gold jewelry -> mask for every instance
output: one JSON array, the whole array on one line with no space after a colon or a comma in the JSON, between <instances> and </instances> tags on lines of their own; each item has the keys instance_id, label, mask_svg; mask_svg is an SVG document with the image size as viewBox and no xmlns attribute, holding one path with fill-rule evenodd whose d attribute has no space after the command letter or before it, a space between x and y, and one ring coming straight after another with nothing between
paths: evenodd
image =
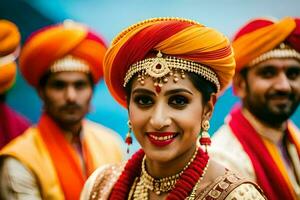
<instances>
[{"instance_id":1,"label":"gold jewelry","mask_svg":"<svg viewBox=\"0 0 300 200\"><path fill-rule=\"evenodd\" d=\"M90 69L88 63L82 59L75 57L71 55L68 55L64 57L55 61L50 67L50 72L54 73L56 72L60 72L71 71L89 73L90 71Z\"/></svg>"},{"instance_id":2,"label":"gold jewelry","mask_svg":"<svg viewBox=\"0 0 300 200\"><path fill-rule=\"evenodd\" d=\"M210 125L209 120L204 120L202 123L201 128L202 126L202 129L200 137L200 144L205 146L205 150L207 153L207 146L210 146L211 145L211 141L210 136L208 132L208 131L210 127Z\"/></svg>"},{"instance_id":3,"label":"gold jewelry","mask_svg":"<svg viewBox=\"0 0 300 200\"><path fill-rule=\"evenodd\" d=\"M284 43L281 43L278 48L276 48L261 55L252 60L248 65L250 67L258 64L269 59L276 58L294 58L300 61L300 53L298 52L294 49L290 47Z\"/></svg>"},{"instance_id":4,"label":"gold jewelry","mask_svg":"<svg viewBox=\"0 0 300 200\"><path fill-rule=\"evenodd\" d=\"M201 176L194 187L191 194L188 198L187 200L194 200L196 197L196 193L198 189L200 186L200 182L203 180L204 176L205 175L208 168L209 162L209 161L208 159L207 165L205 167Z\"/></svg>"},{"instance_id":5,"label":"gold jewelry","mask_svg":"<svg viewBox=\"0 0 300 200\"><path fill-rule=\"evenodd\" d=\"M165 193L170 191L174 188L177 181L183 173L189 166L194 160L197 154L198 151L197 148L192 157L185 167L178 173L174 175L167 177L156 179L155 179L150 175L148 173L145 166L146 156L144 156L142 163L142 171L139 180L137 178L134 185L133 186L134 190L135 191L131 192L134 200L144 200L148 199L149 194L148 191L150 190L154 192L158 195L162 194L160 193Z\"/></svg>"},{"instance_id":6,"label":"gold jewelry","mask_svg":"<svg viewBox=\"0 0 300 200\"><path fill-rule=\"evenodd\" d=\"M129 152L129 147L132 143L132 139L131 135L132 127L130 120L128 120L127 124L129 129L127 133L125 138L125 142L127 145L127 155Z\"/></svg>"},{"instance_id":7,"label":"gold jewelry","mask_svg":"<svg viewBox=\"0 0 300 200\"><path fill-rule=\"evenodd\" d=\"M138 73L138 80L140 84L144 85L145 76L149 76L153 78L155 86L162 87L163 83L167 83L168 81L167 75L173 76L173 80L175 83L179 80L178 77L179 76L178 71L180 72L180 76L183 80L185 77L184 71L196 73L201 76L215 85L218 91L220 91L220 83L218 78L216 74L213 70L208 67L192 61L186 60L180 58L174 57L169 56L163 57L160 50L155 58L148 58L138 62L132 65L127 72L125 76L123 86L126 87L126 85L135 74Z\"/></svg>"}]
</instances>

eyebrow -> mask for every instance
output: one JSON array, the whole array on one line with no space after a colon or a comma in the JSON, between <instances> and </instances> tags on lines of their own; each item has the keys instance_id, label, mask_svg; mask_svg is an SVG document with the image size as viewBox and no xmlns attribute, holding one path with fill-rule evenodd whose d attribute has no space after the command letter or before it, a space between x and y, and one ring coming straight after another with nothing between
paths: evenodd
<instances>
[{"instance_id":1,"label":"eyebrow","mask_svg":"<svg viewBox=\"0 0 300 200\"><path fill-rule=\"evenodd\" d=\"M180 92L188 93L192 95L194 94L192 92L188 90L183 88L178 88L180 89L175 89L167 91L165 94L165 96L177 93L182 93Z\"/></svg>"},{"instance_id":2,"label":"eyebrow","mask_svg":"<svg viewBox=\"0 0 300 200\"><path fill-rule=\"evenodd\" d=\"M192 92L188 90L183 88L178 88L180 89L173 89L166 92L165 95L166 96L174 94L183 92L186 93L193 95L193 93ZM139 93L145 93L151 95L156 96L156 92L155 94L154 92L147 89L140 88L136 88L138 89L133 90L132 94Z\"/></svg>"},{"instance_id":3,"label":"eyebrow","mask_svg":"<svg viewBox=\"0 0 300 200\"><path fill-rule=\"evenodd\" d=\"M149 90L141 88L136 88L138 89L134 89L132 93L132 94L139 93L144 93L155 96L156 94L153 92Z\"/></svg>"}]
</instances>

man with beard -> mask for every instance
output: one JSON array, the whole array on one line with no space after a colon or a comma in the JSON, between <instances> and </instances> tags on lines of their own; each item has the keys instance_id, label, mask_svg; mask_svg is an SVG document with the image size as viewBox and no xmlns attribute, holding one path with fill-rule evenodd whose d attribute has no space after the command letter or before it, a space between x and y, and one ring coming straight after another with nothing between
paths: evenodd
<instances>
[{"instance_id":1,"label":"man with beard","mask_svg":"<svg viewBox=\"0 0 300 200\"><path fill-rule=\"evenodd\" d=\"M235 93L241 100L241 105L236 105L225 120L225 124L214 135L210 152L212 156L221 162L230 169L238 171L242 174L251 178L259 184L264 191L268 199L274 200L291 199L300 199L300 132L296 127L289 119L298 107L300 100L300 19L296 19L287 17L277 22L266 19L255 19L249 22L237 32L233 42L233 47L235 51L235 57L237 65L236 72L233 82L233 88Z\"/></svg>"},{"instance_id":2,"label":"man with beard","mask_svg":"<svg viewBox=\"0 0 300 200\"><path fill-rule=\"evenodd\" d=\"M25 131L23 135L9 143L0 153L0 199L78 199L85 180L96 168L104 164L120 162L122 155L118 138L114 132L100 125L84 119L90 108L90 103L95 85L103 75L102 63L106 47L102 38L83 25L71 21L67 21L62 24L46 27L32 34L24 45L20 55L20 70L26 80L36 89L44 104L42 116L36 126L31 127Z\"/></svg>"}]
</instances>

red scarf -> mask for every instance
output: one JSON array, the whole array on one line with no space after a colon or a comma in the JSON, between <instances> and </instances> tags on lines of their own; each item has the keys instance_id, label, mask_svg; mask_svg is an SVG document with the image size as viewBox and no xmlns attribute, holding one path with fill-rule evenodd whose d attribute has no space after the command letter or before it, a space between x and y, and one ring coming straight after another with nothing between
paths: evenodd
<instances>
[{"instance_id":1,"label":"red scarf","mask_svg":"<svg viewBox=\"0 0 300 200\"><path fill-rule=\"evenodd\" d=\"M239 141L251 160L253 166L257 177L257 182L264 191L268 199L273 200L292 200L294 196L288 189L288 185L264 143L257 132L243 115L240 106L236 106L230 113L231 119L230 117L229 125L233 133Z\"/></svg>"},{"instance_id":2,"label":"red scarf","mask_svg":"<svg viewBox=\"0 0 300 200\"><path fill-rule=\"evenodd\" d=\"M23 133L30 125L29 121L24 117L14 111L8 106L4 103L0 103L0 149L4 146L10 141L14 138Z\"/></svg>"},{"instance_id":3,"label":"red scarf","mask_svg":"<svg viewBox=\"0 0 300 200\"><path fill-rule=\"evenodd\" d=\"M38 124L38 128L40 132L42 138L47 148L51 158L57 174L60 184L65 196L65 200L78 200L86 178L83 174L82 169L80 164L80 160L77 154L74 149L69 142L65 139L64 134L61 130L50 117L45 114L43 114Z\"/></svg>"},{"instance_id":4,"label":"red scarf","mask_svg":"<svg viewBox=\"0 0 300 200\"><path fill-rule=\"evenodd\" d=\"M198 180L204 174L204 170L207 165L209 158L208 154L204 152L201 148L198 148L197 154L193 162L189 166L183 173L180 178L176 183L174 188L167 196L166 200L180 200L185 199L189 196ZM133 155L131 159L127 161L126 165L122 173L113 188L110 195L109 200L121 200L128 199L129 192L136 177L140 175L141 169L142 160L145 154L143 150L141 149Z\"/></svg>"}]
</instances>

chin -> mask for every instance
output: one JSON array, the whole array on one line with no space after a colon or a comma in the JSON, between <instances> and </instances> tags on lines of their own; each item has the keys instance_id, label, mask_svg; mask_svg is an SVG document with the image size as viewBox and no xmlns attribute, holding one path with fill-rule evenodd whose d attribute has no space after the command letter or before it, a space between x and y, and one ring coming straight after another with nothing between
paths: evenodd
<instances>
[{"instance_id":1,"label":"chin","mask_svg":"<svg viewBox=\"0 0 300 200\"><path fill-rule=\"evenodd\" d=\"M83 118L82 117L70 116L68 117L64 117L60 119L60 122L67 125L74 125L78 123L80 123Z\"/></svg>"},{"instance_id":2,"label":"chin","mask_svg":"<svg viewBox=\"0 0 300 200\"><path fill-rule=\"evenodd\" d=\"M170 149L162 150L151 150L153 149L149 150L145 150L144 148L145 153L147 158L151 159L152 161L161 162L167 162L174 159L174 152L170 152Z\"/></svg>"}]
</instances>

